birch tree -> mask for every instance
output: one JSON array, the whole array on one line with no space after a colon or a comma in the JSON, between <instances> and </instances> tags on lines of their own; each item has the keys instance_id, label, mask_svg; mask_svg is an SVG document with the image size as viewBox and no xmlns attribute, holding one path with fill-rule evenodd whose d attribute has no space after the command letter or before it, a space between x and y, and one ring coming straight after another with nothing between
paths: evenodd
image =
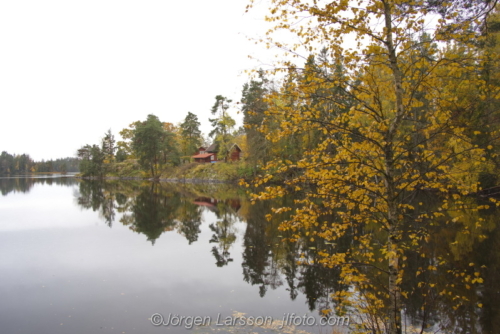
<instances>
[{"instance_id":1,"label":"birch tree","mask_svg":"<svg viewBox=\"0 0 500 334\"><path fill-rule=\"evenodd\" d=\"M373 332L402 333L402 303L410 291L402 289L407 251L419 251L429 238L431 227L442 219L444 223L459 224L462 217L446 215L451 203L474 210L482 209L463 198L479 190L477 182L489 147L476 145L480 130L471 131L460 119L455 110L471 110L467 100L458 98L453 90L483 89L486 81L478 73L485 65L485 57L474 44L482 38L480 28L494 3L484 2L481 11L471 15L463 15L446 9L454 4L450 1L439 2L441 17L433 15L435 8L425 1L369 0L365 1L271 0L267 20L275 26L268 32L268 46L277 46L292 58L280 63L275 72L298 73L300 78L286 82L282 89L268 94L266 101L268 106L267 115L284 115L279 127L266 135L269 140L276 140L309 129L321 131L325 136L296 162L278 158L267 165L267 171L254 181L255 186L268 185L264 190L253 195L256 200L283 196L290 191L303 193L299 208L276 207L273 215L292 210L292 217L282 223L282 229L294 232L293 240L321 238L333 244L348 232L353 234L353 247L343 253L330 249L320 250L322 265L340 269L343 282L353 286L355 290L339 292L338 301L359 308L365 304L364 311L385 310L384 314L370 324ZM322 47L336 62L318 64L322 70L302 70L296 60L302 52L317 54ZM423 191L435 194L439 204L425 207L417 200ZM459 274L465 277L475 277L474 285L483 282L472 265ZM292 45L273 38L273 33L290 32L294 36ZM300 171L285 179L285 186L270 183L278 176L291 170ZM324 74L333 73L340 62L345 70L342 76L332 77ZM421 270L432 271L441 261L436 257L435 264ZM453 299L457 306L467 301L458 296ZM293 104L281 103L286 98L295 100ZM375 283L381 280L386 282L382 288ZM375 276L367 273L373 269L379 273ZM268 130L264 120L261 131ZM317 95L320 90L331 94ZM350 98L339 99L339 93ZM455 48L454 52L446 52L449 47Z\"/></svg>"}]
</instances>

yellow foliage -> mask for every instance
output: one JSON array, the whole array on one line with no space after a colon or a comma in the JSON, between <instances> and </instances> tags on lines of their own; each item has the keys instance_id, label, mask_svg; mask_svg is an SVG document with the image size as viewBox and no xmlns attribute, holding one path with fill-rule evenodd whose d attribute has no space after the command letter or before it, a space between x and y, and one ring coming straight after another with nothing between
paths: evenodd
<instances>
[{"instance_id":1,"label":"yellow foliage","mask_svg":"<svg viewBox=\"0 0 500 334\"><path fill-rule=\"evenodd\" d=\"M441 219L457 225L465 219L464 210L474 210L475 204L459 205L455 214L450 214L447 199L459 201L467 195L478 191L479 174L493 167L484 161L489 146L479 146L477 137L488 131L471 130L457 115L461 110L469 110L471 101L485 99L487 94L475 94L485 90L484 79L475 70L486 66L487 58L467 43L476 38L467 21L459 25L452 21L453 15L439 21L432 35L424 35L415 40L425 29L427 11L423 1L416 1L399 6L397 2L370 0L356 6L348 0L330 2L287 0L272 0L272 8L266 20L275 24L269 33L285 30L297 36L301 42L286 47L293 52L306 51L323 59L316 62L308 61L302 70L291 61L284 61L275 73L285 77L281 86L270 92L265 100L269 107L260 128L271 142L291 140L300 134L309 149L295 161L277 158L266 166L267 175L255 179L255 186L266 185L289 170L294 163L301 172L279 179L286 187L271 184L253 197L260 200L281 197L293 189L305 192L300 207L280 227L309 237L309 228L316 222L322 225L316 236L329 241L341 239L349 230L356 246L342 252L329 252L321 262L330 268L340 268L343 282L356 288L348 298L356 299L356 303L380 305L384 299L368 293L366 287L374 284L361 268L381 265L388 278L386 289L393 296L391 326L400 325L401 298L408 292L401 291L404 252L423 247L429 242L432 228ZM423 205L414 199L421 190L432 190L442 204ZM478 219L475 225L465 223L462 237L467 240L475 240L470 231L485 229ZM414 275L435 271L447 262L442 259L440 263L418 270ZM347 37L357 43L357 47L346 48L344 41ZM290 24L301 12L308 16L296 24ZM408 230L409 226L418 226L417 231ZM329 56L336 60L331 62L323 60ZM324 53L316 48L326 45ZM440 41L445 47L438 47L435 41ZM419 257L426 258L426 253L422 251ZM285 46L276 40L277 47ZM445 34L453 28L455 33ZM440 287L433 283L430 288Z\"/></svg>"}]
</instances>

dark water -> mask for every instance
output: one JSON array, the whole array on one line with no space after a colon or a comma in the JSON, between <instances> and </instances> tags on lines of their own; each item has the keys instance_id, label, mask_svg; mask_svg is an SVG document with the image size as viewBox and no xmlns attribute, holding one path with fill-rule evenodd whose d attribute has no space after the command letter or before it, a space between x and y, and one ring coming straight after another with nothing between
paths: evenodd
<instances>
[{"instance_id":1,"label":"dark water","mask_svg":"<svg viewBox=\"0 0 500 334\"><path fill-rule=\"evenodd\" d=\"M252 206L242 190L224 185L207 186L158 184L134 182L98 182L78 181L72 178L46 177L42 178L1 178L0 184L0 333L331 333L354 332L355 313L344 318L332 316L329 323L335 326L322 325L321 311L334 307L331 292L351 289L338 283L338 272L318 265L303 266L298 263L304 258L312 262L319 257L316 250L327 246L309 242L289 243L282 240L286 235L278 229L280 221L266 221L265 216L272 207L291 203L291 198L283 199L281 203L258 203ZM454 291L449 297L435 295L417 290L406 303L405 325L408 334L425 322L429 332L438 332L438 326L445 326L445 333L498 333L500 326L500 239L496 212L489 212L481 234L487 237L467 237L459 239L451 227L435 231L434 254L447 244L454 244L446 251L455 259L451 266L467 265L473 262L483 267L484 283L463 291ZM450 307L454 294L468 296L470 302L457 310ZM408 256L408 273L422 265L422 259ZM154 326L156 321L163 321L164 325ZM424 302L427 307L425 312L420 310ZM409 277L405 285L414 284ZM438 273L444 279L447 273ZM197 322L203 325L189 327Z\"/></svg>"}]
</instances>

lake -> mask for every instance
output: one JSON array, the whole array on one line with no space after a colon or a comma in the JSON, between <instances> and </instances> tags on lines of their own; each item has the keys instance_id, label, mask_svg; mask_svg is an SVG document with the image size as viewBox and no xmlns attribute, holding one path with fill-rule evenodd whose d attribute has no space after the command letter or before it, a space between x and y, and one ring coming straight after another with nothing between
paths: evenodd
<instances>
[{"instance_id":1,"label":"lake","mask_svg":"<svg viewBox=\"0 0 500 334\"><path fill-rule=\"evenodd\" d=\"M333 307L332 292L343 288L336 281L339 272L317 265L299 265L299 259L317 257L316 249L321 247L282 241L285 236L278 228L280 222L264 219L273 203L250 203L241 189L226 185L187 185L130 181L82 181L71 177L47 176L46 177L0 178L0 274L0 333L9 333L271 333L342 333L351 331L356 315L321 317L322 311ZM427 313L418 312L422 298L413 297L407 304L405 322L408 329L425 321L433 333L440 324L448 329L444 332L483 333L496 333L500 323L500 235L496 223L485 231L487 238L476 242L468 240L459 261L485 263L488 267L483 284L470 290L471 306L455 310L448 309L446 299L439 299ZM484 304L480 310L473 306L478 299ZM492 221L496 222L497 212L491 212Z\"/></svg>"},{"instance_id":2,"label":"lake","mask_svg":"<svg viewBox=\"0 0 500 334\"><path fill-rule=\"evenodd\" d=\"M294 315L319 320L318 312L310 309L306 295L300 292L308 282L292 282L292 291L278 263L285 258L271 251L280 248L266 242L280 242L261 214L248 223L242 219L241 211L250 209L249 203L239 199L237 191L233 191L232 198L213 198L195 190L148 183L124 182L109 183L78 181L72 178L41 177L37 178L2 178L0 204L0 268L1 276L0 333L124 333L241 332L264 332L281 327L285 316L293 324ZM282 326L289 332L300 332L299 327L312 333L325 328L307 326ZM161 314L163 325L155 326L152 322L160 322Z\"/></svg>"}]
</instances>

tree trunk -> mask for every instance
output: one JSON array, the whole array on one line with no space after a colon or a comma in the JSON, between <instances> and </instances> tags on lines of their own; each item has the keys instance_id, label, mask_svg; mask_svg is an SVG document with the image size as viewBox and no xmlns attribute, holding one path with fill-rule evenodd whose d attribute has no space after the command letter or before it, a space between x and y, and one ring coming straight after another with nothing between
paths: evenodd
<instances>
[{"instance_id":1,"label":"tree trunk","mask_svg":"<svg viewBox=\"0 0 500 334\"><path fill-rule=\"evenodd\" d=\"M387 249L388 253L389 271L389 286L388 288L390 297L389 320L389 334L402 334L401 306L401 296L400 283L398 282L399 268L398 240L399 210L395 181L396 174L394 168L395 164L394 157L394 140L397 134L398 129L405 113L403 102L404 91L402 81L402 74L398 64L397 54L392 35L392 9L391 4L387 1L383 1L384 6L385 26L385 45L388 51L389 63L392 72L394 83L394 91L396 99L396 106L395 115L391 122L385 138L386 143L385 148L385 183L388 206L388 214L389 232Z\"/></svg>"}]
</instances>

